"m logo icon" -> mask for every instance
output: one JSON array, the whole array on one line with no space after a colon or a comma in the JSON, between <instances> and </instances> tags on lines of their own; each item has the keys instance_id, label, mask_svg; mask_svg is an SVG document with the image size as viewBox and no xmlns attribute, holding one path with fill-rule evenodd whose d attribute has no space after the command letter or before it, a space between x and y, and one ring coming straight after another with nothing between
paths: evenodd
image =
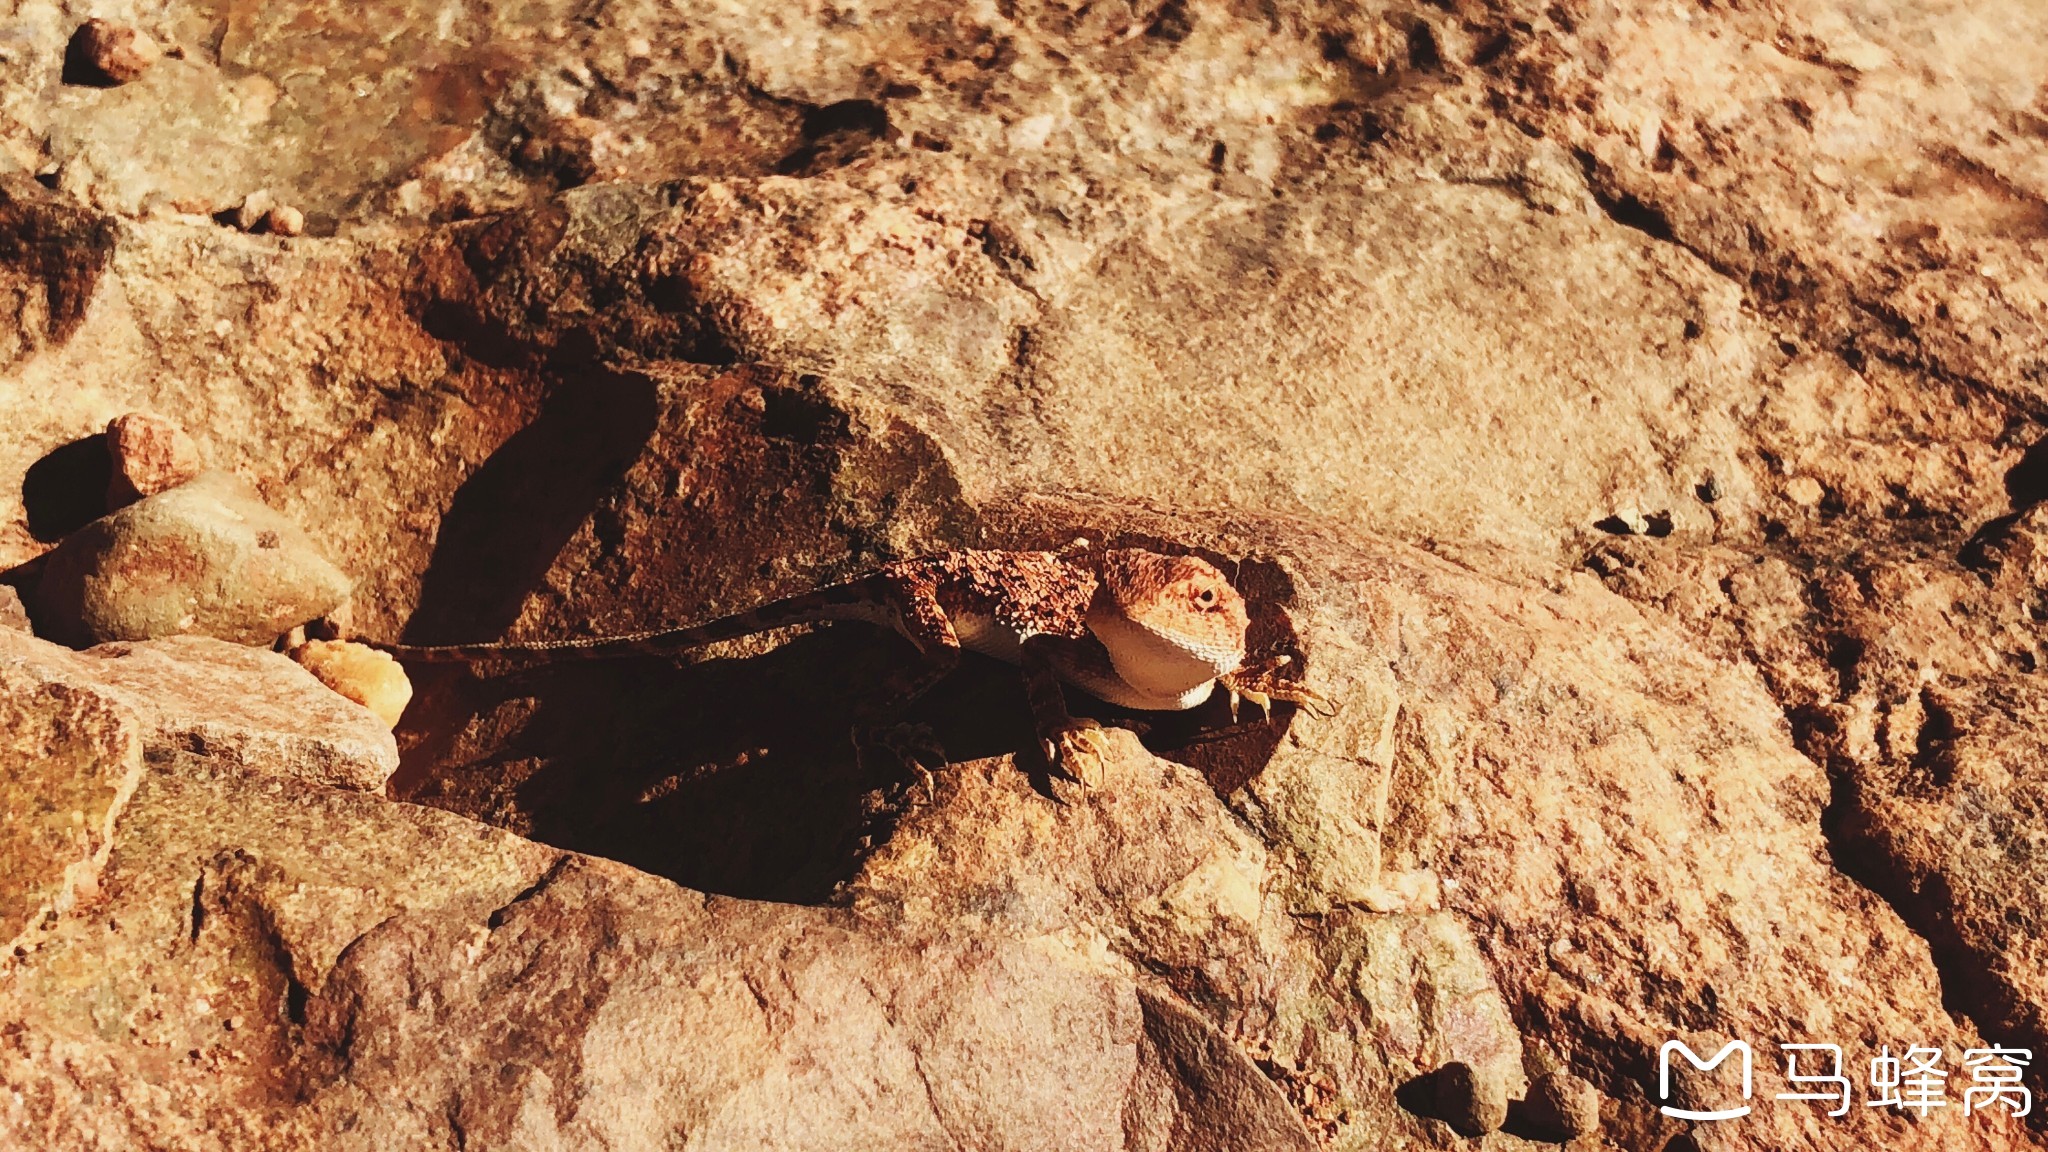
<instances>
[{"instance_id":1,"label":"m logo icon","mask_svg":"<svg viewBox=\"0 0 2048 1152\"><path fill-rule=\"evenodd\" d=\"M1659 1069L1659 1100L1671 1100L1671 1057L1674 1051L1681 1053L1694 1069L1703 1072L1711 1071L1721 1065L1731 1054L1739 1051L1741 1059L1742 1099L1747 1101L1752 1093L1752 1053L1748 1043L1739 1040L1730 1042L1710 1059L1704 1061L1684 1043L1674 1040L1665 1043L1660 1050ZM1738 1107L1719 1110L1697 1110L1673 1107L1667 1102L1659 1108L1663 1114L1680 1119L1698 1121L1712 1121L1739 1118L1752 1111L1747 1102Z\"/></svg>"}]
</instances>

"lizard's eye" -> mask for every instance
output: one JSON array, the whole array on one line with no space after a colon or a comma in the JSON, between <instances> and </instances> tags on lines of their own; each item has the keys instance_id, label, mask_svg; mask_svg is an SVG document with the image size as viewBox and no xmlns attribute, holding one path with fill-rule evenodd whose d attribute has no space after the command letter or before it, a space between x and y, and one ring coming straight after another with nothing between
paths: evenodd
<instances>
[{"instance_id":1,"label":"lizard's eye","mask_svg":"<svg viewBox=\"0 0 2048 1152\"><path fill-rule=\"evenodd\" d=\"M1213 607L1217 600L1216 591L1212 588L1203 588L1196 597L1196 602L1205 608Z\"/></svg>"}]
</instances>

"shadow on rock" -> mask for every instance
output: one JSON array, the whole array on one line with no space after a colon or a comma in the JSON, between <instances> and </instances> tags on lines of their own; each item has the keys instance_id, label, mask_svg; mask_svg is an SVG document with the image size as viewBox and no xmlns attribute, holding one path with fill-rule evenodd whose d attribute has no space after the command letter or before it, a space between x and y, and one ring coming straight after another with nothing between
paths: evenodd
<instances>
[{"instance_id":1,"label":"shadow on rock","mask_svg":"<svg viewBox=\"0 0 2048 1152\"><path fill-rule=\"evenodd\" d=\"M107 513L106 491L113 466L105 434L93 434L57 447L29 466L22 481L22 497L28 528L34 540L51 544Z\"/></svg>"},{"instance_id":2,"label":"shadow on rock","mask_svg":"<svg viewBox=\"0 0 2048 1152\"><path fill-rule=\"evenodd\" d=\"M897 637L858 625L841 625L806 634L761 655L678 664L652 658L562 663L502 673L429 665L412 668L417 694L398 732L405 760L391 788L399 798L461 813L558 847L620 861L702 891L803 904L827 902L924 792L918 771L879 740L856 741L856 732L906 735L956 764L1010 753L1041 794L1052 792L1015 670L977 655L915 704L891 713L878 685L915 658ZM1183 715L1127 713L1073 694L1073 710L1137 730L1156 755L1236 773L1269 755L1284 727L1284 716L1232 726L1222 701Z\"/></svg>"},{"instance_id":3,"label":"shadow on rock","mask_svg":"<svg viewBox=\"0 0 2048 1152\"><path fill-rule=\"evenodd\" d=\"M441 524L434 556L424 576L420 600L404 636L411 643L469 641L500 635L516 618L527 595L539 585L558 553L652 437L658 414L654 386L643 377L588 368L556 382L533 421L506 441L460 488Z\"/></svg>"},{"instance_id":4,"label":"shadow on rock","mask_svg":"<svg viewBox=\"0 0 2048 1152\"><path fill-rule=\"evenodd\" d=\"M555 846L621 861L696 889L756 899L819 904L856 871L870 846L885 836L902 806L923 796L914 770L884 749L855 750L854 730L869 723L921 726L957 762L1030 746L1021 690L1003 667L976 659L899 717L872 716L874 686L911 658L907 645L856 625L803 635L767 654L680 665L653 658L570 663L494 675L428 666L416 670L418 694L399 732L406 755L393 794L502 826Z\"/></svg>"}]
</instances>

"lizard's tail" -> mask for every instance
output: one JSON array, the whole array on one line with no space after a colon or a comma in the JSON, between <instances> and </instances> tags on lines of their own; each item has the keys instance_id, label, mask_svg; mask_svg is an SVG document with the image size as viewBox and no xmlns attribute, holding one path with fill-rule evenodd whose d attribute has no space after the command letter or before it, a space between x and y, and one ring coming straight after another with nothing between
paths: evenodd
<instances>
[{"instance_id":1,"label":"lizard's tail","mask_svg":"<svg viewBox=\"0 0 2048 1152\"><path fill-rule=\"evenodd\" d=\"M842 620L858 620L892 626L891 612L861 580L765 604L756 608L694 626L613 636L524 643L485 643L433 647L365 641L405 662L436 663L510 662L528 664L667 655L691 650L719 642L800 624Z\"/></svg>"}]
</instances>

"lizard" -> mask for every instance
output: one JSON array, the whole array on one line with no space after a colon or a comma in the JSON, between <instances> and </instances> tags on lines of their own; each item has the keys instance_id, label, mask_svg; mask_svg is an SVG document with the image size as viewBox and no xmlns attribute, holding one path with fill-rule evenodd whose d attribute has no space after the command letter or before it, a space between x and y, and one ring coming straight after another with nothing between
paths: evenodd
<instances>
[{"instance_id":1,"label":"lizard","mask_svg":"<svg viewBox=\"0 0 2048 1152\"><path fill-rule=\"evenodd\" d=\"M502 642L440 646L378 645L402 662L553 661L673 654L795 625L854 620L893 629L916 647L920 665L892 685L893 704L912 701L957 667L963 650L981 653L1020 667L1037 735L1048 765L1091 788L1101 781L1100 725L1069 714L1062 685L1070 685L1111 704L1147 711L1181 711L1202 705L1220 684L1230 693L1233 716L1240 696L1267 708L1273 698L1320 703L1319 697L1271 678L1287 656L1246 667L1247 604L1222 571L1205 559L1126 548L1094 551L1081 539L1063 551L956 550L892 562L851 580L776 601L698 625L622 635L525 643Z\"/></svg>"}]
</instances>

